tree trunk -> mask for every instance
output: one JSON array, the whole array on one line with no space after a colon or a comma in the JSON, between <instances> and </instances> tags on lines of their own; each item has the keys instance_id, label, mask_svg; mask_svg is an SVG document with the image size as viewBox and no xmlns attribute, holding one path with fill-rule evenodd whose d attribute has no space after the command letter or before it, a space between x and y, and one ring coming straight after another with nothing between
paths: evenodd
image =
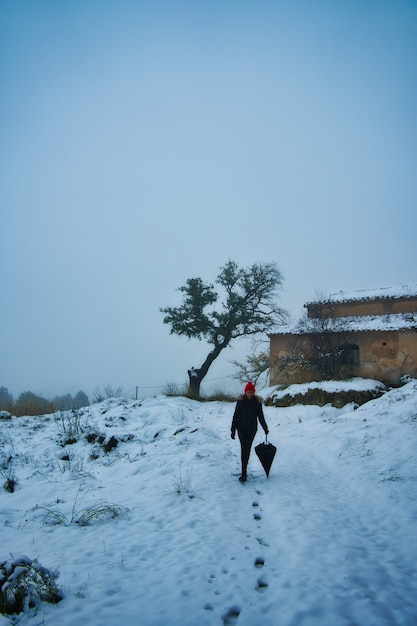
<instances>
[{"instance_id":1,"label":"tree trunk","mask_svg":"<svg viewBox=\"0 0 417 626\"><path fill-rule=\"evenodd\" d=\"M221 344L217 344L212 352L210 352L206 359L200 368L196 370L193 366L188 372L189 380L189 384L188 395L195 399L200 399L200 386L202 381L206 375L210 367L214 360L218 357L220 353L228 344L228 342L224 342Z\"/></svg>"},{"instance_id":2,"label":"tree trunk","mask_svg":"<svg viewBox=\"0 0 417 626\"><path fill-rule=\"evenodd\" d=\"M200 396L200 388L201 380L200 370L196 370L195 368L191 368L191 370L188 370L189 381L188 396L197 400Z\"/></svg>"}]
</instances>

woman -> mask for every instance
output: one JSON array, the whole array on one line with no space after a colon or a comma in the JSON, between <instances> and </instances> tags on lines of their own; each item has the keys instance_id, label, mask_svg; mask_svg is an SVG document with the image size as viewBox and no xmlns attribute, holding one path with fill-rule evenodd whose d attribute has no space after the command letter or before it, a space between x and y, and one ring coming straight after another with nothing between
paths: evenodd
<instances>
[{"instance_id":1,"label":"woman","mask_svg":"<svg viewBox=\"0 0 417 626\"><path fill-rule=\"evenodd\" d=\"M255 395L256 388L252 382L248 382L244 389L244 395L237 401L233 417L231 428L231 438L235 439L236 430L237 430L241 446L241 457L242 473L239 479L242 483L247 481L247 467L253 441L255 437L257 430L258 419L267 436L269 431L264 417L262 405L260 398Z\"/></svg>"}]
</instances>

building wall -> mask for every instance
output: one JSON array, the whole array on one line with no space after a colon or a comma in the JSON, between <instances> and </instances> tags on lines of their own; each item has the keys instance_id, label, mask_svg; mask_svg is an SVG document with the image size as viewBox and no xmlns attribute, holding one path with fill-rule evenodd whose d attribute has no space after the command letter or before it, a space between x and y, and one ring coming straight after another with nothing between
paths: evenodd
<instances>
[{"instance_id":1,"label":"building wall","mask_svg":"<svg viewBox=\"0 0 417 626\"><path fill-rule=\"evenodd\" d=\"M402 376L407 374L417 379L417 330L391 332L372 331L353 333L349 333L349 341L359 347L359 364L355 366L346 366L342 372L342 378L348 378L354 376L376 379L388 384L397 384ZM319 373L296 364L288 366L284 371L280 372L278 366L274 364L276 360L281 361L289 354L308 354L314 335L277 334L270 336L270 351L271 365L270 384L289 384L309 382L320 379ZM345 341L345 336L340 335L341 343Z\"/></svg>"},{"instance_id":2,"label":"building wall","mask_svg":"<svg viewBox=\"0 0 417 626\"><path fill-rule=\"evenodd\" d=\"M417 310L417 297L412 298L386 299L363 301L341 302L343 303L332 302L327 307L325 303L318 305L314 303L306 305L309 317L325 316L336 317L391 314L402 313L415 313Z\"/></svg>"},{"instance_id":3,"label":"building wall","mask_svg":"<svg viewBox=\"0 0 417 626\"><path fill-rule=\"evenodd\" d=\"M285 385L311 382L318 379L318 374L309 368L304 368L300 367L296 364L287 366L284 371L279 369L279 365L288 355L295 354L308 354L311 348L311 337L307 334L300 335L286 334L270 335L270 358L271 362L270 381L271 385L281 384Z\"/></svg>"},{"instance_id":4,"label":"building wall","mask_svg":"<svg viewBox=\"0 0 417 626\"><path fill-rule=\"evenodd\" d=\"M360 363L354 374L365 378L373 378L389 384L397 384L402 376L406 374L417 378L417 332L415 331L383 332L372 331L374 332L359 333L351 339L360 347Z\"/></svg>"}]
</instances>

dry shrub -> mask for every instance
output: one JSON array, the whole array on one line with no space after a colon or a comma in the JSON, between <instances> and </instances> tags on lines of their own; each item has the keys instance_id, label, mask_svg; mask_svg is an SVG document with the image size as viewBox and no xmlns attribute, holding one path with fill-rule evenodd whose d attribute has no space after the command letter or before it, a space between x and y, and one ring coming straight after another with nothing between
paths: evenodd
<instances>
[{"instance_id":1,"label":"dry shrub","mask_svg":"<svg viewBox=\"0 0 417 626\"><path fill-rule=\"evenodd\" d=\"M8 615L20 613L36 607L40 601L57 604L63 596L55 581L58 576L56 572L48 570L40 564L37 560L33 560L26 556L20 556L20 557L0 563L0 613Z\"/></svg>"}]
</instances>

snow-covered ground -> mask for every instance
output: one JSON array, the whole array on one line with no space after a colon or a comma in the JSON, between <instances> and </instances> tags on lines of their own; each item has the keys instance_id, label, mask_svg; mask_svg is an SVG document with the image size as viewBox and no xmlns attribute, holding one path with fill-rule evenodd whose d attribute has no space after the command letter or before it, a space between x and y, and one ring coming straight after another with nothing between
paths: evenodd
<instances>
[{"instance_id":1,"label":"snow-covered ground","mask_svg":"<svg viewBox=\"0 0 417 626\"><path fill-rule=\"evenodd\" d=\"M0 563L24 555L58 571L64 599L56 605L41 603L36 609L12 618L0 616L0 624L67 626L83 624L90 626L222 626L414 626L417 622L417 487L416 480L417 380L412 382L354 410L351 405L338 410L329 406L265 407L265 414L270 430L269 440L279 448L268 480L253 450L249 465L249 482L239 483L239 443L230 439L230 427L234 405L226 402L200 403L183 398L154 397L139 402L113 399L87 408L74 430L84 429L75 444L60 445L71 425L64 415L0 420L1 455L18 482L14 494L0 489ZM117 512L117 517L107 519L97 514L86 527L76 523L84 510L101 503L101 512ZM106 453L98 435L119 440L118 446ZM261 429L254 443L262 441Z\"/></svg>"},{"instance_id":2,"label":"snow-covered ground","mask_svg":"<svg viewBox=\"0 0 417 626\"><path fill-rule=\"evenodd\" d=\"M330 394L353 391L362 392L371 391L378 392L386 389L385 385L378 381L356 377L345 381L317 381L308 383L296 384L285 386L277 386L265 389L262 396L264 399L279 400L287 396L294 396L306 395L308 391L316 389L325 391Z\"/></svg>"}]
</instances>

